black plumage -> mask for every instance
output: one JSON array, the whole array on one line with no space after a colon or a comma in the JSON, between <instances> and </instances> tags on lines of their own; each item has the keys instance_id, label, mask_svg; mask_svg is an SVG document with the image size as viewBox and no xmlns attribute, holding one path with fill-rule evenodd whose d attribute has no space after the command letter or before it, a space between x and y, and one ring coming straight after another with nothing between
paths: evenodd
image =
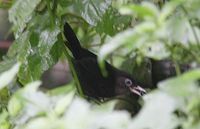
<instances>
[{"instance_id":1,"label":"black plumage","mask_svg":"<svg viewBox=\"0 0 200 129\"><path fill-rule=\"evenodd\" d=\"M152 82L155 89L156 87L159 82L164 80L168 78L176 76L177 74L176 70L175 65L172 61L168 59L162 60L155 60L151 59L151 63L152 69L151 67L152 78ZM179 64L180 72L182 73L187 71L191 69L191 68L190 64Z\"/></svg>"},{"instance_id":2,"label":"black plumage","mask_svg":"<svg viewBox=\"0 0 200 129\"><path fill-rule=\"evenodd\" d=\"M74 67L81 85L83 91L85 95L94 98L104 98L115 97L115 96L127 94L134 93L138 95L142 95L146 92L145 91L144 89L137 85L137 83L133 77L127 73L120 70L116 68L109 64L109 63L105 62L106 69L108 74L106 77L102 75L101 69L99 67L97 60L97 56L88 50L82 47L81 47L80 43L72 29L68 23L65 23L64 28L64 34L68 42L65 42L65 44L69 49L74 57L73 62Z\"/></svg>"}]
</instances>

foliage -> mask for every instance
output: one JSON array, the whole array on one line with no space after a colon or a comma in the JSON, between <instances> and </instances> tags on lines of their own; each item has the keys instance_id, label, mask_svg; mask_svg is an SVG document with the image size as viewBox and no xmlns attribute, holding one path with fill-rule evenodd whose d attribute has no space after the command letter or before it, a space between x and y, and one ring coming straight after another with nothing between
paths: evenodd
<instances>
[{"instance_id":1,"label":"foliage","mask_svg":"<svg viewBox=\"0 0 200 129\"><path fill-rule=\"evenodd\" d=\"M12 0L0 0L0 8L9 8L12 4Z\"/></svg>"},{"instance_id":2,"label":"foliage","mask_svg":"<svg viewBox=\"0 0 200 129\"><path fill-rule=\"evenodd\" d=\"M0 119L2 129L7 129L10 127L17 129L30 129L35 128L42 129L59 128L63 129L74 128L86 129L90 128L94 129L105 128L113 129L136 128L148 128L152 129L156 128L171 129L181 127L188 129L189 128L199 129L199 113L200 104L199 100L200 94L200 89L196 83L195 83L200 76L200 70L198 69L189 72L182 75L177 78L173 78L165 81L159 84L160 88L156 91L149 94L144 97L145 103L143 108L136 118L132 119L128 113L124 111L112 111L114 103L112 101L99 106L89 103L75 96L73 90L67 86L68 90L64 92L62 91L56 94L52 95L39 91L38 86L42 83L38 81L30 83L16 92L10 99L8 105L8 111L4 110L2 111ZM181 84L183 79L186 81L184 86L177 84ZM174 85L178 87L177 90L174 90ZM11 119L8 121L8 115ZM6 73L11 74L9 71Z\"/></svg>"},{"instance_id":3,"label":"foliage","mask_svg":"<svg viewBox=\"0 0 200 129\"><path fill-rule=\"evenodd\" d=\"M133 128L142 129L146 128L151 129L200 129L200 89L199 85L200 71L197 67L200 62L200 18L200 0L176 0L170 1L158 0L154 0L150 2L138 0L134 2L126 0L122 1L98 0L85 0L81 1L77 0L52 0L15 0L12 4L9 10L9 18L13 25L13 31L15 36L15 40L8 52L0 63L0 98L1 100L0 129L48 129L52 128L67 129L75 128L88 129L97 129L101 128L112 129L131 129ZM100 106L93 103L89 103L76 95L73 82L59 90L59 87L57 92L43 92L38 88L41 83L39 80L44 71L53 66L64 53L70 63L71 56L62 43L66 40L62 37L63 25L66 20L72 24L83 46L99 53L99 61L106 59L110 60L114 59L114 65L119 66L127 60L134 58L136 63L140 64L142 60L147 57L155 59L171 59L175 64L178 76L160 82L157 89L144 96L144 104L138 115L133 118L126 111L113 111L115 101L111 101ZM195 68L185 73L180 73L179 64L189 63ZM74 82L78 83L77 78ZM73 65L71 69L73 72Z\"/></svg>"},{"instance_id":4,"label":"foliage","mask_svg":"<svg viewBox=\"0 0 200 129\"><path fill-rule=\"evenodd\" d=\"M125 56L131 52L135 52L131 54L137 54L141 57L150 57L156 59L160 59L171 58L176 61L187 62L195 59L195 62L199 63L198 53L199 43L199 29L197 25L192 25L191 21L198 17L198 9L195 9L195 17L189 17L188 14L190 8L187 5L198 3L197 1L187 1L181 0L179 1L173 1L168 3L164 5L162 9L160 9L153 4L144 2L139 6L135 4L130 5L122 7L120 10L122 14L126 14L131 15L142 20L143 21L139 23L133 28L135 29L130 29L122 32L117 35L110 41L101 48L100 53L100 60L106 57L115 50L119 48L121 49L125 48L129 51L122 51ZM194 51L189 51L192 49Z\"/></svg>"}]
</instances>

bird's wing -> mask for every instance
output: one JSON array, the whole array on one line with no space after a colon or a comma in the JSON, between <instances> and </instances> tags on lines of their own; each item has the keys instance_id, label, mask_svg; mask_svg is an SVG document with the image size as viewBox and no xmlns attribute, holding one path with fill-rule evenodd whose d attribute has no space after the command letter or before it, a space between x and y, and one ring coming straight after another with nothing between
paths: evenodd
<instances>
[{"instance_id":1,"label":"bird's wing","mask_svg":"<svg viewBox=\"0 0 200 129\"><path fill-rule=\"evenodd\" d=\"M90 89L90 93L87 94L94 94L91 96L95 96L95 95L99 97L104 96L104 97L108 96L112 96L114 91L113 92L112 85L113 81L111 76L105 77L102 74L97 61L95 58L86 58L79 60L75 60L74 63L75 68L80 81L82 84L86 89Z\"/></svg>"},{"instance_id":2,"label":"bird's wing","mask_svg":"<svg viewBox=\"0 0 200 129\"><path fill-rule=\"evenodd\" d=\"M89 74L91 74L88 76L91 76L95 78L102 77L101 71L99 67L99 65L96 59L94 58L90 58L90 57L88 58L84 58L79 60L75 60L74 63L75 69L79 71L76 72L81 72L81 73L86 75Z\"/></svg>"}]
</instances>

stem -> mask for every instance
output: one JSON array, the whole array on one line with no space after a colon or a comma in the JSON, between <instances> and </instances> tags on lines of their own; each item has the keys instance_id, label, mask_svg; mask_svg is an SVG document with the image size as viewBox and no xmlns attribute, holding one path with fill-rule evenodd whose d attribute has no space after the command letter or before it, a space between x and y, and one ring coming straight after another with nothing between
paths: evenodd
<instances>
[{"instance_id":1,"label":"stem","mask_svg":"<svg viewBox=\"0 0 200 129\"><path fill-rule=\"evenodd\" d=\"M56 14L57 7L58 1L57 0L53 0L53 4L52 11L54 14L55 16Z\"/></svg>"},{"instance_id":2,"label":"stem","mask_svg":"<svg viewBox=\"0 0 200 129\"><path fill-rule=\"evenodd\" d=\"M70 68L71 71L75 81L77 90L79 94L81 97L85 97L81 86L76 72L73 65L71 56L69 55L68 48L66 48L64 52L66 57L67 57Z\"/></svg>"},{"instance_id":3,"label":"stem","mask_svg":"<svg viewBox=\"0 0 200 129\"><path fill-rule=\"evenodd\" d=\"M176 73L178 76L182 74L181 73L180 67L176 60L172 58L173 60L174 66L175 64L175 69Z\"/></svg>"}]
</instances>

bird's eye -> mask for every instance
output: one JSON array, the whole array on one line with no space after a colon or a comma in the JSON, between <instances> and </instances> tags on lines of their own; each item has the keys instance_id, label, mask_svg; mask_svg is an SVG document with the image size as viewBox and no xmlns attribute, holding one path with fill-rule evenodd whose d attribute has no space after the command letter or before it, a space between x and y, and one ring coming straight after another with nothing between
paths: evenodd
<instances>
[{"instance_id":1,"label":"bird's eye","mask_svg":"<svg viewBox=\"0 0 200 129\"><path fill-rule=\"evenodd\" d=\"M127 78L126 80L125 78L125 85L129 87L132 85L132 81L131 80Z\"/></svg>"}]
</instances>

